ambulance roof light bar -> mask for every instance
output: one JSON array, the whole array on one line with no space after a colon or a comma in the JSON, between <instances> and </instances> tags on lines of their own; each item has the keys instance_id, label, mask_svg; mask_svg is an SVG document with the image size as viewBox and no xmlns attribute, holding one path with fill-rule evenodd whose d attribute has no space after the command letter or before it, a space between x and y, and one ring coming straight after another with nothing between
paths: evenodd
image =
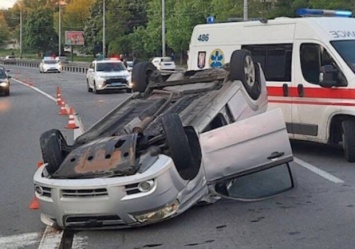
<instances>
[{"instance_id":1,"label":"ambulance roof light bar","mask_svg":"<svg viewBox=\"0 0 355 249\"><path fill-rule=\"evenodd\" d=\"M352 16L352 12L347 10L331 10L317 9L313 9L301 8L296 11L296 14L302 17L307 17L305 16L312 17L318 17L322 16L333 17L350 17Z\"/></svg>"}]
</instances>

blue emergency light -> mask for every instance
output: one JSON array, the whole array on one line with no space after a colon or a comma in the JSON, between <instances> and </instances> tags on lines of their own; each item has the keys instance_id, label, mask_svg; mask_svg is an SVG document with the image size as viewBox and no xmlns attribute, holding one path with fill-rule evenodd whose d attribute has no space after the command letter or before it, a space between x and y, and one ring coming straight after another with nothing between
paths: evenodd
<instances>
[{"instance_id":1,"label":"blue emergency light","mask_svg":"<svg viewBox=\"0 0 355 249\"><path fill-rule=\"evenodd\" d=\"M314 9L301 8L296 11L296 14L303 17L307 16L310 17L310 16L317 17L321 16L342 17L350 17L352 16L352 12L351 11L343 10L332 10Z\"/></svg>"}]
</instances>

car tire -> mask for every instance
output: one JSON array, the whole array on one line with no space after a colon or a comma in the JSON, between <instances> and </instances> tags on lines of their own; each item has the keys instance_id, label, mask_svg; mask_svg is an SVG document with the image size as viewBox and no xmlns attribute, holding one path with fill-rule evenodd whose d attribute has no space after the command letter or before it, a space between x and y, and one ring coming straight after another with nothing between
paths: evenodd
<instances>
[{"instance_id":1,"label":"car tire","mask_svg":"<svg viewBox=\"0 0 355 249\"><path fill-rule=\"evenodd\" d=\"M258 99L261 93L261 89L260 70L258 64L253 62L250 50L242 49L240 50L236 50L232 53L230 61L230 78L232 81L237 80L241 81L244 87L251 98L255 100Z\"/></svg>"},{"instance_id":2,"label":"car tire","mask_svg":"<svg viewBox=\"0 0 355 249\"><path fill-rule=\"evenodd\" d=\"M150 62L139 62L133 67L132 72L132 80L133 84L132 91L135 92L145 92L146 89L149 82L149 78L153 71L157 70L155 66Z\"/></svg>"},{"instance_id":3,"label":"car tire","mask_svg":"<svg viewBox=\"0 0 355 249\"><path fill-rule=\"evenodd\" d=\"M87 89L89 93L94 91L93 90L91 87L90 87L88 79L87 80Z\"/></svg>"},{"instance_id":4,"label":"car tire","mask_svg":"<svg viewBox=\"0 0 355 249\"><path fill-rule=\"evenodd\" d=\"M10 90L8 89L7 88L4 92L5 97L6 96L9 96L10 94Z\"/></svg>"},{"instance_id":5,"label":"car tire","mask_svg":"<svg viewBox=\"0 0 355 249\"><path fill-rule=\"evenodd\" d=\"M342 123L342 132L343 146L345 159L349 162L355 162L355 121L353 120L344 120Z\"/></svg>"},{"instance_id":6,"label":"car tire","mask_svg":"<svg viewBox=\"0 0 355 249\"><path fill-rule=\"evenodd\" d=\"M196 177L199 171L201 162L201 151L199 143L197 134L192 127L193 131L191 129L186 132L179 116L177 113L170 113L163 116L161 120L166 138L166 143L169 149L170 155L180 176L185 180L191 180Z\"/></svg>"},{"instance_id":7,"label":"car tire","mask_svg":"<svg viewBox=\"0 0 355 249\"><path fill-rule=\"evenodd\" d=\"M55 129L51 129L43 133L40 137L40 146L42 154L43 162L48 164L46 168L49 174L53 174L56 170L57 171L64 159L64 157L62 153L62 144L65 143L65 139L60 131Z\"/></svg>"}]
</instances>

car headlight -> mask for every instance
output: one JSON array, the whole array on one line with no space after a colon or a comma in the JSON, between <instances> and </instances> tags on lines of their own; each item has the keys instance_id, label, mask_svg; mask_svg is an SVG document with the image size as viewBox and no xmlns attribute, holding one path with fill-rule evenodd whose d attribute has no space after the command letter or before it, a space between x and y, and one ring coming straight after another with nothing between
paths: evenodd
<instances>
[{"instance_id":1,"label":"car headlight","mask_svg":"<svg viewBox=\"0 0 355 249\"><path fill-rule=\"evenodd\" d=\"M0 85L2 87L8 87L9 86L9 82L7 81L3 81L5 82L1 82Z\"/></svg>"},{"instance_id":2,"label":"car headlight","mask_svg":"<svg viewBox=\"0 0 355 249\"><path fill-rule=\"evenodd\" d=\"M142 214L134 216L137 221L141 223L152 223L166 218L174 214L175 214L178 209L180 204L178 200L176 200L174 201L164 206L164 207L157 210Z\"/></svg>"}]
</instances>

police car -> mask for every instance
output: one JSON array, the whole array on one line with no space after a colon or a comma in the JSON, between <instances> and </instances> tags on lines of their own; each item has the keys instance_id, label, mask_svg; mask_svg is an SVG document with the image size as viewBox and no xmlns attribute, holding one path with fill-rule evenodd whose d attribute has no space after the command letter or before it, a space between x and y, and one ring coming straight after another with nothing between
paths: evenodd
<instances>
[{"instance_id":1,"label":"police car","mask_svg":"<svg viewBox=\"0 0 355 249\"><path fill-rule=\"evenodd\" d=\"M50 73L48 72L60 73L62 69L61 63L54 58L52 57L44 57L40 64L39 65L39 72L42 73Z\"/></svg>"},{"instance_id":2,"label":"police car","mask_svg":"<svg viewBox=\"0 0 355 249\"><path fill-rule=\"evenodd\" d=\"M87 83L87 88L88 92L100 93L101 92L107 90L115 91L119 90L123 90L127 92L131 92L131 75L127 69L122 61L118 59L104 59L102 60L94 60L90 65L86 75Z\"/></svg>"}]
</instances>

